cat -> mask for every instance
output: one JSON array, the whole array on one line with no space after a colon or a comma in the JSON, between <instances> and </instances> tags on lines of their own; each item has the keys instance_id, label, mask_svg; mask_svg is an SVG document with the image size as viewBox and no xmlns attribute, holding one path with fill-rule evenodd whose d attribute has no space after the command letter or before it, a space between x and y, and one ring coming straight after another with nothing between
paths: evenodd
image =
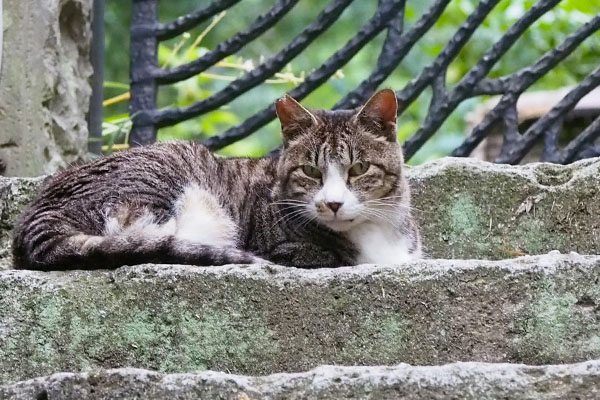
<instances>
[{"instance_id":1,"label":"cat","mask_svg":"<svg viewBox=\"0 0 600 400\"><path fill-rule=\"evenodd\" d=\"M268 262L303 268L335 267L365 263L396 263L421 257L421 246L417 224L411 213L409 187L403 173L403 157L396 131L397 101L393 90L383 89L375 94L360 109L332 111L308 110L288 95L275 102L276 111L282 127L283 149L279 156L259 158L227 158L216 155L199 143L177 141L132 148L59 173L46 183L20 218L14 230L13 251L16 268L46 270L110 268L141 263L162 263L204 265L242 264Z\"/></svg>"}]
</instances>

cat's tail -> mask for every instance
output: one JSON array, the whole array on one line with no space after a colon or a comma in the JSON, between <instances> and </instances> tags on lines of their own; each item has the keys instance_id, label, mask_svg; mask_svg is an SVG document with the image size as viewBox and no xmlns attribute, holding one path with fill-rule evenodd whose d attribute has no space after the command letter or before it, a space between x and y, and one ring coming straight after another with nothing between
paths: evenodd
<instances>
[{"instance_id":1,"label":"cat's tail","mask_svg":"<svg viewBox=\"0 0 600 400\"><path fill-rule=\"evenodd\" d=\"M88 235L80 233L68 234L48 231L35 235L35 229L28 232L16 232L13 244L13 251L15 268L20 269L51 270L92 269L111 269L126 265L149 263L184 264L204 266L232 264L250 264L264 261L250 253L231 246L220 247L212 245L195 243L183 240L172 234L162 235L136 235L128 233L102 236L98 235Z\"/></svg>"}]
</instances>

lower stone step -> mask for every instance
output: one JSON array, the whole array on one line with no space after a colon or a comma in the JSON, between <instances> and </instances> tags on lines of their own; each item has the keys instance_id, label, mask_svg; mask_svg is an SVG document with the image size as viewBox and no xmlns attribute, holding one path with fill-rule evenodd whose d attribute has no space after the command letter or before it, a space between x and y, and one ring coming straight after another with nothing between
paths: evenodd
<instances>
[{"instance_id":1,"label":"lower stone step","mask_svg":"<svg viewBox=\"0 0 600 400\"><path fill-rule=\"evenodd\" d=\"M209 369L249 375L304 371L319 365L393 365L403 362L419 365L438 365L456 361L512 362L531 364L568 363L600 358L600 256L548 254L501 261L426 260L395 266L364 266L319 270L303 270L273 266L230 266L206 268L186 266L148 265L125 267L115 270L59 272L0 271L0 384L48 375L57 371L80 371L95 368L139 367L166 372L190 372Z\"/></svg>"},{"instance_id":2,"label":"lower stone step","mask_svg":"<svg viewBox=\"0 0 600 400\"><path fill-rule=\"evenodd\" d=\"M406 364L390 367L351 367L323 366L304 373L278 374L260 377L250 377L210 371L192 374L162 374L145 370L126 368L84 373L61 373L0 387L0 398L10 400L51 399L107 399L111 398L128 399L197 399L201 398L246 400L271 399L420 399L482 399L486 398L525 399L596 399L600 397L600 361L590 361L578 364L543 366L532 366L509 364L469 363L457 363L441 366L411 366Z\"/></svg>"}]
</instances>

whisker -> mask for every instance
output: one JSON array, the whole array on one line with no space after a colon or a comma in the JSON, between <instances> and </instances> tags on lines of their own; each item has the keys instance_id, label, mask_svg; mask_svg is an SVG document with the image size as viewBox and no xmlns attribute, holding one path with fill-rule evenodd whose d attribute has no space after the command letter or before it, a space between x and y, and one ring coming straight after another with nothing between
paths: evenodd
<instances>
[{"instance_id":1,"label":"whisker","mask_svg":"<svg viewBox=\"0 0 600 400\"><path fill-rule=\"evenodd\" d=\"M286 221L286 222L290 219L295 217L298 215L300 215L306 211L305 209L301 209L290 212L282 213L283 215L271 226L274 227L281 221Z\"/></svg>"},{"instance_id":2,"label":"whisker","mask_svg":"<svg viewBox=\"0 0 600 400\"><path fill-rule=\"evenodd\" d=\"M373 202L363 203L368 206L373 206L377 207L377 206L389 208L397 208L408 209L410 210L415 209L413 207L395 203L382 202L372 201Z\"/></svg>"},{"instance_id":3,"label":"whisker","mask_svg":"<svg viewBox=\"0 0 600 400\"><path fill-rule=\"evenodd\" d=\"M295 200L282 200L280 201L276 201L270 204L309 204L305 201Z\"/></svg>"},{"instance_id":4,"label":"whisker","mask_svg":"<svg viewBox=\"0 0 600 400\"><path fill-rule=\"evenodd\" d=\"M295 201L276 201L278 202L273 202L268 205L273 206L287 206L285 205L293 206L291 205L300 206L305 206L309 204L307 202Z\"/></svg>"},{"instance_id":5,"label":"whisker","mask_svg":"<svg viewBox=\"0 0 600 400\"><path fill-rule=\"evenodd\" d=\"M306 201L304 200L298 200L290 198L285 198L283 199L282 199L274 201L275 203L280 202L299 202L306 203Z\"/></svg>"},{"instance_id":6,"label":"whisker","mask_svg":"<svg viewBox=\"0 0 600 400\"><path fill-rule=\"evenodd\" d=\"M279 208L279 211L283 212L288 210L295 209L301 207L300 205L290 205L288 206Z\"/></svg>"},{"instance_id":7,"label":"whisker","mask_svg":"<svg viewBox=\"0 0 600 400\"><path fill-rule=\"evenodd\" d=\"M277 204L273 206L275 206L280 210L282 210L295 207L304 207L307 205L303 204L295 204L291 203L293 204Z\"/></svg>"},{"instance_id":8,"label":"whisker","mask_svg":"<svg viewBox=\"0 0 600 400\"><path fill-rule=\"evenodd\" d=\"M396 229L400 229L400 222L394 219L390 219L389 213L386 213L380 210L363 209L360 214L368 219L372 219L384 222L384 223L392 225Z\"/></svg>"},{"instance_id":9,"label":"whisker","mask_svg":"<svg viewBox=\"0 0 600 400\"><path fill-rule=\"evenodd\" d=\"M428 211L425 211L410 205L405 205L405 204L382 201L381 202L379 199L369 200L368 200L364 202L364 204L371 205L380 206L393 207L397 207L409 210L413 210L418 211L424 213L428 213Z\"/></svg>"},{"instance_id":10,"label":"whisker","mask_svg":"<svg viewBox=\"0 0 600 400\"><path fill-rule=\"evenodd\" d=\"M315 220L316 220L316 217L312 215L309 214L308 217L303 215L304 220L298 227L298 229L303 229L310 223Z\"/></svg>"}]
</instances>

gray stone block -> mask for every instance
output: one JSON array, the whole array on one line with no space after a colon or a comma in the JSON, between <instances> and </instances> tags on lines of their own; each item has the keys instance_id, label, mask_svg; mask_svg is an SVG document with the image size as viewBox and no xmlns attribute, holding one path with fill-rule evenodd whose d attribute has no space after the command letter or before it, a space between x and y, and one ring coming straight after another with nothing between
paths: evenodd
<instances>
[{"instance_id":1,"label":"gray stone block","mask_svg":"<svg viewBox=\"0 0 600 400\"><path fill-rule=\"evenodd\" d=\"M166 372L188 372L211 369L251 375L302 371L324 364L357 365L393 365L403 362L420 365L437 365L455 361L510 362L533 364L568 363L600 358L600 288L600 257L553 254L499 261L428 260L395 266L360 266L335 269L305 270L273 266L240 266L206 267L151 265L124 267L114 271L35 272L13 270L0 273L0 384L65 371L131 366Z\"/></svg>"},{"instance_id":2,"label":"gray stone block","mask_svg":"<svg viewBox=\"0 0 600 400\"><path fill-rule=\"evenodd\" d=\"M502 259L528 254L543 254L553 250L564 252L574 251L583 254L600 254L600 158L588 159L567 166L544 163L529 164L524 166L499 165L468 159L445 158L411 169L409 175L414 194L413 204L421 225L426 252L433 258L451 258Z\"/></svg>"},{"instance_id":3,"label":"gray stone block","mask_svg":"<svg viewBox=\"0 0 600 400\"><path fill-rule=\"evenodd\" d=\"M353 367L323 366L304 373L271 375L260 377L249 377L210 371L192 374L175 374L169 375L133 368L95 371L87 373L62 373L5 386L0 386L0 397L7 400L54 399L215 399L249 400L340 399L555 399L596 399L600 397L600 361L591 361L572 365L536 366L476 363L458 363L441 366L426 366L416 367L405 364L389 367Z\"/></svg>"},{"instance_id":4,"label":"gray stone block","mask_svg":"<svg viewBox=\"0 0 600 400\"><path fill-rule=\"evenodd\" d=\"M73 162L87 158L88 129L85 117L88 110L91 91L89 82L92 72L89 56L91 37L91 9L93 0L4 0L3 18L4 38L4 48L0 73L0 158L6 165L5 176L34 176L55 171Z\"/></svg>"}]
</instances>

